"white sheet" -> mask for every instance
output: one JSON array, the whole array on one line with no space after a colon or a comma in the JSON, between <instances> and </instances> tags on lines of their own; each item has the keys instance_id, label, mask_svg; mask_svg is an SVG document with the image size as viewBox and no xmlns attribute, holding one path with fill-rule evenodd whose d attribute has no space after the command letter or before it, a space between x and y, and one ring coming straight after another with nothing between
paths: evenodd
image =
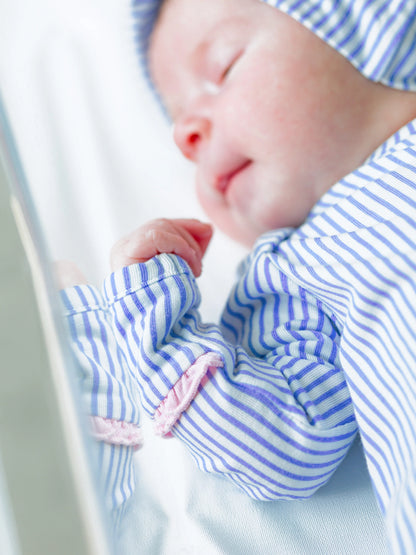
<instances>
[{"instance_id":1,"label":"white sheet","mask_svg":"<svg viewBox=\"0 0 416 555\"><path fill-rule=\"evenodd\" d=\"M192 182L192 169L177 153L170 136L170 131L140 77L132 40L132 24L129 13L129 0L75 0L62 11L62 4L49 0L0 0L0 78L5 99L53 258L71 258L82 267L92 282L98 284L108 269L108 251L119 236L152 217L203 216L196 203ZM177 440L163 440L152 437L151 424L146 424L146 446L137 453L137 490L124 525L124 541L119 554L269 554L333 554L386 553L386 548L381 519L375 504L359 443L353 449L330 483L308 502L253 502L223 479L202 474ZM217 319L228 290L233 281L235 267L245 251L217 232L207 255L200 283L203 298L202 311L205 319Z\"/></svg>"}]
</instances>

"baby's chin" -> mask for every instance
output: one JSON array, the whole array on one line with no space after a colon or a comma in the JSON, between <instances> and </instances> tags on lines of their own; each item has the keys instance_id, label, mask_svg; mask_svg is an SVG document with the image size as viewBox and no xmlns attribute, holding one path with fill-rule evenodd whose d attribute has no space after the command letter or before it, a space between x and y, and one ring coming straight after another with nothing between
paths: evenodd
<instances>
[{"instance_id":1,"label":"baby's chin","mask_svg":"<svg viewBox=\"0 0 416 555\"><path fill-rule=\"evenodd\" d=\"M248 222L244 225L241 225L237 228L230 230L221 230L232 239L244 247L251 249L259 238L263 235L267 233L287 228L291 229L295 229L301 226L305 220L301 218L294 220L279 220L278 222L272 221L268 223L263 223L263 225L258 224L254 225Z\"/></svg>"},{"instance_id":2,"label":"baby's chin","mask_svg":"<svg viewBox=\"0 0 416 555\"><path fill-rule=\"evenodd\" d=\"M226 225L220 228L228 237L235 241L242 246L246 248L251 249L260 236L267 232L272 230L272 228L269 229L258 226L254 226L249 222L239 222L239 224L234 226Z\"/></svg>"}]
</instances>

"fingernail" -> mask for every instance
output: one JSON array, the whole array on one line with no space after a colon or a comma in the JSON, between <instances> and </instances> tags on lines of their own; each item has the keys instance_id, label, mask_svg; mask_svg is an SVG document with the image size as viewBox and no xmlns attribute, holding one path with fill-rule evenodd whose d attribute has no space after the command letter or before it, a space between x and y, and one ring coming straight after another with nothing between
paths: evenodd
<instances>
[{"instance_id":1,"label":"fingernail","mask_svg":"<svg viewBox=\"0 0 416 555\"><path fill-rule=\"evenodd\" d=\"M205 233L207 233L212 231L212 229L213 229L211 224L207 223L203 223L203 224L205 228L204 234Z\"/></svg>"}]
</instances>

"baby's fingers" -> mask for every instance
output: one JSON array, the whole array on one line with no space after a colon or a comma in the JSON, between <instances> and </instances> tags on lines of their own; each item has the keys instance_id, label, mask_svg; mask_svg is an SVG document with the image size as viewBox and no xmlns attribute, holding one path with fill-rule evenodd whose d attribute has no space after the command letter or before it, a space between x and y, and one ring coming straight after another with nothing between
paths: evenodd
<instances>
[{"instance_id":1,"label":"baby's fingers","mask_svg":"<svg viewBox=\"0 0 416 555\"><path fill-rule=\"evenodd\" d=\"M187 240L177 233L164 229L158 229L153 227L143 231L143 235L139 238L135 237L130 238L125 248L125 252L128 257L136 262L145 262L157 254L166 253L176 254L184 259L189 265L196 278L200 275L202 270L200 254L191 246Z\"/></svg>"},{"instance_id":2,"label":"baby's fingers","mask_svg":"<svg viewBox=\"0 0 416 555\"><path fill-rule=\"evenodd\" d=\"M212 238L213 233L213 229L211 225L194 219L176 219L171 222L192 236L192 240L196 243L198 251L199 249L203 257L209 244Z\"/></svg>"}]
</instances>

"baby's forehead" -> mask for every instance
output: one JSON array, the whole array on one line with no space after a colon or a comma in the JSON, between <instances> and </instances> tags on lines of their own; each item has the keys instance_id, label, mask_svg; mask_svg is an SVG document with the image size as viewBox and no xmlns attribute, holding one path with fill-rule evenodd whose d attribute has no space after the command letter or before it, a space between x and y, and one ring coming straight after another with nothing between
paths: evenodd
<instances>
[{"instance_id":1,"label":"baby's forehead","mask_svg":"<svg viewBox=\"0 0 416 555\"><path fill-rule=\"evenodd\" d=\"M414 11L414 3L409 1L403 9L398 9L396 0L383 0L384 12L380 13L380 2L364 2L356 0L252 0L256 4L266 4L287 14L319 37L350 61L363 75L371 80L401 89L409 89L416 90L416 81L412 73L412 60L408 53L414 43L415 20L409 17L409 10ZM150 88L157 94L150 76L148 55L150 40L161 9L178 0L132 0L132 12L134 20L134 29L135 43L141 69ZM189 0L180 8L199 13L202 18L208 5L217 2L236 6L246 4L247 0ZM394 17L397 21L395 25L388 24ZM378 29L381 31L369 33L369 29ZM401 61L397 64L391 64L392 59Z\"/></svg>"},{"instance_id":2,"label":"baby's forehead","mask_svg":"<svg viewBox=\"0 0 416 555\"><path fill-rule=\"evenodd\" d=\"M172 19L182 28L196 32L202 27L206 28L210 26L210 23L218 23L224 20L230 20L239 18L243 15L250 13L253 9L257 9L263 4L262 0L208 0L210 2L194 0L160 0L159 7L152 27L151 36L162 20L165 23ZM173 27L165 24L163 32L169 32ZM148 45L151 46L151 39Z\"/></svg>"},{"instance_id":3,"label":"baby's forehead","mask_svg":"<svg viewBox=\"0 0 416 555\"><path fill-rule=\"evenodd\" d=\"M234 0L189 0L180 3L175 0L133 0L132 7L132 13L134 20L134 31L136 48L138 53L141 66L146 76L149 77L148 58L148 54L152 33L159 18L163 11L169 4L172 9L172 5L176 2L174 8L186 12L199 14L201 18L205 17L205 12L208 6L214 2L218 2L224 5L231 4ZM266 3L272 5L278 5L281 0L252 0L256 3ZM241 0L237 0L233 5L239 5Z\"/></svg>"}]
</instances>

